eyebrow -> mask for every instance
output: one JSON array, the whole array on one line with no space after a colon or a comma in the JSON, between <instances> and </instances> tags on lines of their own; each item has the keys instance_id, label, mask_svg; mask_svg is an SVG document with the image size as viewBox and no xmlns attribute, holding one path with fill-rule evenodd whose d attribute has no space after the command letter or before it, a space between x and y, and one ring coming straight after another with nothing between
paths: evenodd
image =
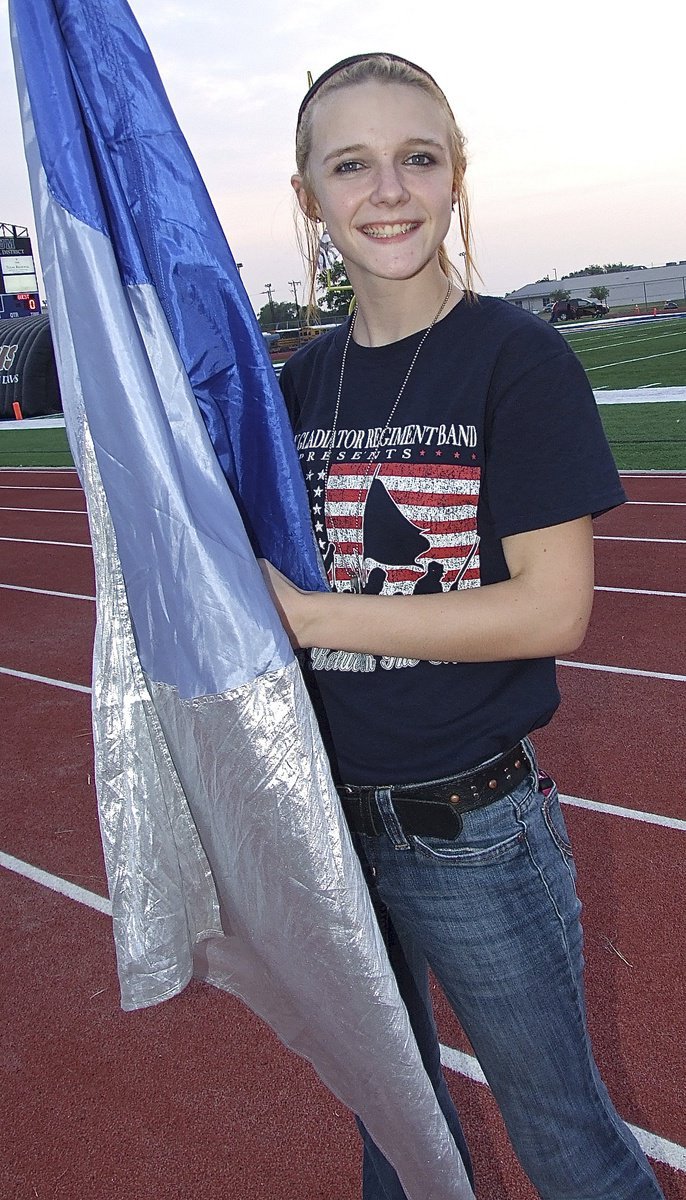
<instances>
[{"instance_id":1,"label":"eyebrow","mask_svg":"<svg viewBox=\"0 0 686 1200\"><path fill-rule=\"evenodd\" d=\"M323 163L325 164L334 159L351 154L355 154L366 151L369 147L364 144L354 144L334 150L325 156ZM444 143L436 139L429 137L408 138L402 145L405 148L430 146L444 150L447 148Z\"/></svg>"}]
</instances>

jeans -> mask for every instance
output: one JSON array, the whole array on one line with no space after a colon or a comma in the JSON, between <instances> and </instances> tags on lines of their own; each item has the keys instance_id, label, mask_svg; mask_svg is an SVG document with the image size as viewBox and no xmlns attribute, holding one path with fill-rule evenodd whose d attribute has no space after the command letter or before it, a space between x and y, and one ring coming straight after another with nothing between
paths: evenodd
<instances>
[{"instance_id":1,"label":"jeans","mask_svg":"<svg viewBox=\"0 0 686 1200\"><path fill-rule=\"evenodd\" d=\"M396 818L388 789L378 789L377 800L387 833L378 837L353 835L422 1057L468 1171L472 1171L459 1121L443 1078L429 992L427 963L434 973L472 1045L500 1109L518 1159L543 1200L658 1200L662 1195L652 1171L633 1135L617 1114L596 1069L588 1036L582 985L582 937L572 855L555 787L541 792L536 772L508 795L486 807L464 815L464 831L453 841L404 836ZM364 1143L363 1200L407 1200L396 1174L361 1125Z\"/></svg>"}]
</instances>

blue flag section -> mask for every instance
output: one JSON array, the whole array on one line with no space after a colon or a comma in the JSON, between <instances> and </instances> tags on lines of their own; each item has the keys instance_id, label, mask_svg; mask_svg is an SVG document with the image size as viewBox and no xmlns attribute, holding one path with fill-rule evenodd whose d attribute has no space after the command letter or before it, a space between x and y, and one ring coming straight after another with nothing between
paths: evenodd
<instances>
[{"instance_id":1,"label":"blue flag section","mask_svg":"<svg viewBox=\"0 0 686 1200\"><path fill-rule=\"evenodd\" d=\"M99 815L111 900L123 1008L135 1009L176 995L194 974L234 993L268 1021L286 1044L310 1060L329 1087L361 1118L400 1176L408 1200L473 1200L464 1168L424 1068L392 972L336 794L304 683L259 571L254 552L264 555L304 588L324 588L299 466L266 350L212 205L171 110L145 41L125 0L11 0L10 12L25 145L67 431L86 495L96 575L97 615L93 670L93 726Z\"/></svg>"}]
</instances>

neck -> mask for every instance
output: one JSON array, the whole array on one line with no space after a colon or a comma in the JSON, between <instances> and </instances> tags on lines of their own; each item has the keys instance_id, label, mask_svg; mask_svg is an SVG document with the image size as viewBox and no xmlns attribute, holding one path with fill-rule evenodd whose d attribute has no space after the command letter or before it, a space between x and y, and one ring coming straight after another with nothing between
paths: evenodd
<instances>
[{"instance_id":1,"label":"neck","mask_svg":"<svg viewBox=\"0 0 686 1200\"><path fill-rule=\"evenodd\" d=\"M357 312L353 339L360 345L371 347L381 346L400 340L428 327L446 297L448 281L436 261L410 280L355 279L356 271L351 265L349 276L357 299ZM441 316L441 320L462 298L462 291L454 285Z\"/></svg>"}]
</instances>

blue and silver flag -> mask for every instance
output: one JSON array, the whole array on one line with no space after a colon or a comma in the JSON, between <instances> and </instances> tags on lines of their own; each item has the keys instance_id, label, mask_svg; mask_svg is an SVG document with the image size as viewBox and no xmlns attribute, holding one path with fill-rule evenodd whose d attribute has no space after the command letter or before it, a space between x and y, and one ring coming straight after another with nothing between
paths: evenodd
<instances>
[{"instance_id":1,"label":"blue and silver flag","mask_svg":"<svg viewBox=\"0 0 686 1200\"><path fill-rule=\"evenodd\" d=\"M68 434L87 498L96 570L97 622L93 676L93 714L98 800L124 1009L149 1005L178 993L194 973L236 994L269 1022L285 1043L309 1059L333 1091L358 1114L397 1170L410 1200L469 1200L472 1190L419 1056L344 822L302 678L259 571L254 552L266 556L304 588L323 587L297 458L263 340L206 190L170 108L147 46L125 0L12 0L10 7L26 152Z\"/></svg>"}]
</instances>

